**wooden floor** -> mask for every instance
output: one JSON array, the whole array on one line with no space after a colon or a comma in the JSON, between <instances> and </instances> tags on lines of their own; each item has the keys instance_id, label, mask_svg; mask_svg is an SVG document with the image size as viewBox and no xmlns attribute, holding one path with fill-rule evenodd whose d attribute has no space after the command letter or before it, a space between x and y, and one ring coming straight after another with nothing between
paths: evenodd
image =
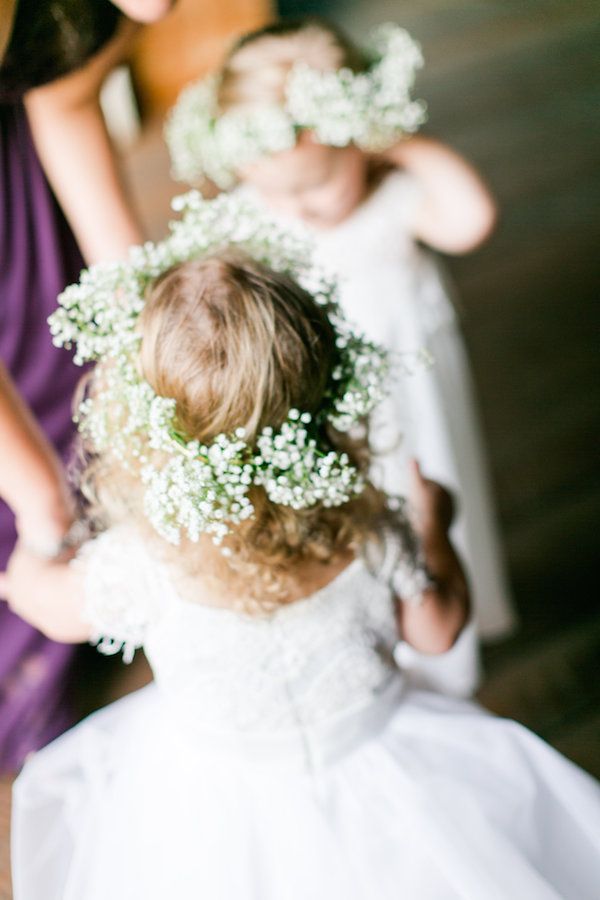
<instances>
[{"instance_id":1,"label":"wooden floor","mask_svg":"<svg viewBox=\"0 0 600 900\"><path fill-rule=\"evenodd\" d=\"M472 3L455 0L373 0L336 6L332 13L358 36L371 24L388 19L402 22L422 41L427 64L418 91L429 103L431 132L450 142L479 165L496 191L503 212L498 232L488 246L474 256L449 262L465 312L464 327L473 363L488 440L502 526L522 626L514 637L486 650L487 679L479 697L491 709L524 722L580 764L600 777L600 618L595 550L600 517L600 487L593 444L599 420L595 339L599 304L595 298L600 268L598 210L600 176L591 123L597 120L599 74L593 60L600 37L600 15L591 2L511 0ZM166 158L157 129L150 130L124 162L126 171L151 236L161 236L174 186L168 181ZM0 847L0 900L9 900L6 837ZM6 836L8 789L0 785L0 833Z\"/></svg>"}]
</instances>

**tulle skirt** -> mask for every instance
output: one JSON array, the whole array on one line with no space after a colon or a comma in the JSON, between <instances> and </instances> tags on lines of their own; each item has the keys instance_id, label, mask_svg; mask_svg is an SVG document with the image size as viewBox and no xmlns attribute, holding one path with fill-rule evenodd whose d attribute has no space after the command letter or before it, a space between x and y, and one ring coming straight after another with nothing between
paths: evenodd
<instances>
[{"instance_id":1,"label":"tulle skirt","mask_svg":"<svg viewBox=\"0 0 600 900\"><path fill-rule=\"evenodd\" d=\"M593 780L518 724L493 717L469 702L406 689L384 713L355 728L353 743L335 751L335 730L329 734L327 753L313 758L289 752L274 738L248 754L241 739L190 738L169 722L157 686L151 685L95 714L32 758L15 784L13 822L13 869L15 900L199 900L454 900L508 900L598 900L600 880L600 790Z\"/></svg>"}]
</instances>

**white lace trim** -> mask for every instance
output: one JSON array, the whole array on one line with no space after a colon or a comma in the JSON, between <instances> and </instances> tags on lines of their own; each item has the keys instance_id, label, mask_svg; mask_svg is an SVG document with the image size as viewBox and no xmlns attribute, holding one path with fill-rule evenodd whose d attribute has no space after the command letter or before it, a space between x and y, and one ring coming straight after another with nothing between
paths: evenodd
<instances>
[{"instance_id":1,"label":"white lace trim","mask_svg":"<svg viewBox=\"0 0 600 900\"><path fill-rule=\"evenodd\" d=\"M121 652L127 662L143 644L160 690L171 713L189 734L267 735L284 733L308 738L315 729L370 706L398 676L393 651L397 638L391 579L409 577L398 568L400 539L393 535L375 552L380 560L371 569L359 558L323 589L268 616L254 617L231 610L194 604L179 597L165 567L151 555L135 532L113 529L83 547L73 564L84 568L86 617L91 624L99 652L111 655ZM405 581L401 596L407 596Z\"/></svg>"},{"instance_id":2,"label":"white lace trim","mask_svg":"<svg viewBox=\"0 0 600 900\"><path fill-rule=\"evenodd\" d=\"M390 530L384 535L383 557L377 576L383 581L388 584L396 597L403 602L413 606L421 605L424 592L434 587L435 583L428 572L425 561L412 529L407 521L407 529L406 540L415 545L410 547L404 547L400 536Z\"/></svg>"},{"instance_id":3,"label":"white lace trim","mask_svg":"<svg viewBox=\"0 0 600 900\"><path fill-rule=\"evenodd\" d=\"M161 622L160 628L152 629L145 648L161 692L188 732L254 734L303 733L349 712L369 705L397 674L392 652L397 639L393 605L389 586L378 581L360 561L315 595L285 607L268 617L249 617L227 609L218 609L178 601Z\"/></svg>"},{"instance_id":4,"label":"white lace trim","mask_svg":"<svg viewBox=\"0 0 600 900\"><path fill-rule=\"evenodd\" d=\"M131 663L136 650L143 646L149 623L156 618L161 601L161 585L156 566L148 554L140 538L130 529L120 527L109 530L83 546L71 564L84 572L84 598L83 617L91 625L92 635L90 641L104 655L114 655L122 651L124 663Z\"/></svg>"}]
</instances>

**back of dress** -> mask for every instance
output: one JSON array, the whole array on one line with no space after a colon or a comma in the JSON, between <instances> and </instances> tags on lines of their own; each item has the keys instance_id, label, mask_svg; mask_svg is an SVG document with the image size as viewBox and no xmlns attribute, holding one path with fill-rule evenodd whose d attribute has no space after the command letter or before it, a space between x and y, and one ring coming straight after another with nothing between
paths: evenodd
<instances>
[{"instance_id":1,"label":"back of dress","mask_svg":"<svg viewBox=\"0 0 600 900\"><path fill-rule=\"evenodd\" d=\"M185 735L204 747L207 739L220 741L224 748L246 742L249 746L268 738L296 748L299 755L316 753L315 745L332 744L346 741L349 731L356 732L362 719L370 721L384 700L396 699L401 682L392 652L397 639L391 581L399 545L390 538L374 572L360 556L320 591L268 614L253 616L226 608L204 606L179 597L168 568L151 553L132 529L118 528L105 533L85 547L79 556L85 572L86 612L101 650L110 653L123 651L128 659L137 647L144 646L170 722Z\"/></svg>"},{"instance_id":2,"label":"back of dress","mask_svg":"<svg viewBox=\"0 0 600 900\"><path fill-rule=\"evenodd\" d=\"M491 898L596 899L600 868L600 793L592 781L515 723L494 718L472 704L405 687L391 660L394 620L389 577L393 554L371 570L359 558L322 590L263 619L183 602L166 570L135 536L117 530L105 534L85 548L87 612L97 629L112 638L106 649L144 644L158 681L94 714L29 761L16 784L13 808L13 847L15 900L105 900L107 889L115 899L176 900L366 900Z\"/></svg>"}]
</instances>

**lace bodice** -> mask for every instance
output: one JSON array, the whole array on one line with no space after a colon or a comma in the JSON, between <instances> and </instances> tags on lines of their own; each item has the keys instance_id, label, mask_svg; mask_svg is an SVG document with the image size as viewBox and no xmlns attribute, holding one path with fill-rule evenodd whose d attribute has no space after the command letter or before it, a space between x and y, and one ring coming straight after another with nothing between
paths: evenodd
<instances>
[{"instance_id":1,"label":"lace bodice","mask_svg":"<svg viewBox=\"0 0 600 900\"><path fill-rule=\"evenodd\" d=\"M123 649L129 659L135 647L143 646L154 672L155 680L169 707L186 728L211 733L282 734L314 728L366 706L398 677L392 654L397 638L391 590L393 552L389 548L376 576L361 558L355 559L336 579L318 592L265 616L258 617L185 601L178 596L164 565L157 561L133 532L115 528L83 547L77 562L85 568L85 611L102 651L110 653Z\"/></svg>"}]
</instances>

